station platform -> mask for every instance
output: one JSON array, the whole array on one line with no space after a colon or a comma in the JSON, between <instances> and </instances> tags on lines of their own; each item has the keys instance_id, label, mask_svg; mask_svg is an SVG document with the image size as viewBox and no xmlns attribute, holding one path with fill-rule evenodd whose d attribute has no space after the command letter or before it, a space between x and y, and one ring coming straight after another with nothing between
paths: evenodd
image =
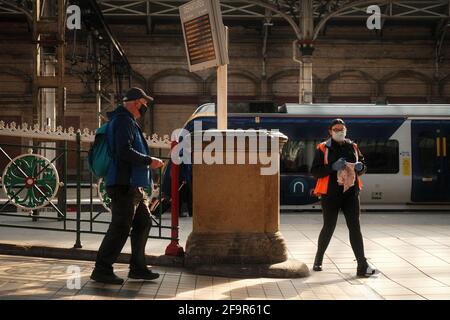
<instances>
[{"instance_id":1,"label":"station platform","mask_svg":"<svg viewBox=\"0 0 450 320\"><path fill-rule=\"evenodd\" d=\"M194 275L184 268L153 266L153 270L162 274L158 280L145 282L127 279L122 286L98 284L88 279L94 263L90 261L83 261L0 255L0 299L88 299L136 299L229 300L258 299L336 300L450 300L450 213L386 213L362 213L361 220L367 258L381 271L378 275L366 279L356 277L356 263L350 246L344 217L340 215L336 231L325 256L322 273L311 271L310 277L297 279L272 279L266 278L244 279ZM321 213L313 214L281 214L281 231L286 240L290 258L305 262L311 270L322 221ZM69 233L7 228L0 228L0 243L20 244L24 246L47 245L69 248L73 246L74 235ZM66 282L70 275L67 271L69 266L78 266L81 272L81 288L69 289ZM169 241L150 239L147 246L147 254L162 254ZM82 235L83 248L96 250L101 242L102 235ZM192 218L180 218L180 243L183 247L192 225ZM116 263L115 268L118 275L126 278L129 266ZM130 248L128 242L123 252L129 252ZM168 214L164 219L170 219Z\"/></svg>"}]
</instances>

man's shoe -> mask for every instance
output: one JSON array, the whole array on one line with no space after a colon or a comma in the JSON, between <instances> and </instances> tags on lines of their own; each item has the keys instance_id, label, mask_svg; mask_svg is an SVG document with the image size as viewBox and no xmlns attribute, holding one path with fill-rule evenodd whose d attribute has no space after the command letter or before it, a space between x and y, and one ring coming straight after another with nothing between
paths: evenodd
<instances>
[{"instance_id":1,"label":"man's shoe","mask_svg":"<svg viewBox=\"0 0 450 320\"><path fill-rule=\"evenodd\" d=\"M159 276L159 274L151 271L147 269L143 269L145 270L130 270L128 276L129 278L134 279L150 280L154 280L158 278Z\"/></svg>"},{"instance_id":2,"label":"man's shoe","mask_svg":"<svg viewBox=\"0 0 450 320\"><path fill-rule=\"evenodd\" d=\"M360 277L369 277L378 273L380 272L374 267L367 262L363 263L365 264L359 265L358 264L357 271L357 276Z\"/></svg>"},{"instance_id":3,"label":"man's shoe","mask_svg":"<svg viewBox=\"0 0 450 320\"><path fill-rule=\"evenodd\" d=\"M123 279L117 276L113 273L109 273L99 272L98 270L94 269L90 277L93 280L97 282L108 284L113 284L122 285L124 281Z\"/></svg>"},{"instance_id":4,"label":"man's shoe","mask_svg":"<svg viewBox=\"0 0 450 320\"><path fill-rule=\"evenodd\" d=\"M179 217L187 217L188 215L188 213L184 211L182 212L180 212Z\"/></svg>"}]
</instances>

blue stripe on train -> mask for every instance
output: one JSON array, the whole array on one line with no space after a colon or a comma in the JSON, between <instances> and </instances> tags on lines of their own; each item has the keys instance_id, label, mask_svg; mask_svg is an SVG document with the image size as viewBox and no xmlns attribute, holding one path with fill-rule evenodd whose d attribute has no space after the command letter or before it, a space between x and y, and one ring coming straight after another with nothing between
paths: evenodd
<instances>
[{"instance_id":1,"label":"blue stripe on train","mask_svg":"<svg viewBox=\"0 0 450 320\"><path fill-rule=\"evenodd\" d=\"M328 126L333 118L302 118L260 117L260 123L255 123L255 117L234 116L228 118L228 129L277 129L286 135L291 139L297 140L301 138L308 139L326 139ZM363 139L371 139L388 140L406 120L403 118L344 118L348 128L348 134L349 138L354 140ZM202 130L212 129L216 128L216 117L199 117L188 123L185 128L191 132L193 129L193 121L202 121Z\"/></svg>"},{"instance_id":2,"label":"blue stripe on train","mask_svg":"<svg viewBox=\"0 0 450 320\"><path fill-rule=\"evenodd\" d=\"M290 139L294 140L307 139L319 140L327 138L328 126L333 118L312 118L276 117L260 117L260 122L256 124L254 116L233 116L228 118L228 129L278 129ZM405 118L343 118L347 125L349 138L353 140L367 139L388 140L398 129L404 122ZM280 178L280 201L281 205L305 205L317 202L317 198L313 196L311 192L314 188L316 181L310 174L294 174L283 174ZM216 128L216 117L198 117L187 124L185 128L191 132L194 126L193 121L201 121L202 129L204 130Z\"/></svg>"}]
</instances>

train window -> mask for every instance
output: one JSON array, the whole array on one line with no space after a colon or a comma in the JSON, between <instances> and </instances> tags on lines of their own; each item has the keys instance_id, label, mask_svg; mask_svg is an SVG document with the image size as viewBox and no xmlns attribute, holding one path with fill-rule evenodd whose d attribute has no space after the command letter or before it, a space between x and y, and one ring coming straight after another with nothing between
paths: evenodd
<instances>
[{"instance_id":1,"label":"train window","mask_svg":"<svg viewBox=\"0 0 450 320\"><path fill-rule=\"evenodd\" d=\"M320 140L303 140L297 141L293 140L289 140L283 147L281 155L281 161L280 165L281 169L281 173L309 173L313 160L314 160L315 150L318 143L323 142Z\"/></svg>"},{"instance_id":2,"label":"train window","mask_svg":"<svg viewBox=\"0 0 450 320\"><path fill-rule=\"evenodd\" d=\"M382 140L368 139L366 140L355 141L358 145L361 152L364 156L367 166L367 174L394 174L399 172L399 144L397 140Z\"/></svg>"},{"instance_id":3,"label":"train window","mask_svg":"<svg viewBox=\"0 0 450 320\"><path fill-rule=\"evenodd\" d=\"M399 143L395 140L362 140L355 141L363 154L368 168L367 174L393 174L399 172ZM281 162L280 160L281 173L285 174L289 173L306 174L310 173L311 166L314 158L316 146L323 140L288 140L281 153Z\"/></svg>"},{"instance_id":4,"label":"train window","mask_svg":"<svg viewBox=\"0 0 450 320\"><path fill-rule=\"evenodd\" d=\"M420 169L423 175L431 175L435 172L436 156L436 139L434 133L424 132L419 135L418 146L419 146L418 151L418 160Z\"/></svg>"}]
</instances>

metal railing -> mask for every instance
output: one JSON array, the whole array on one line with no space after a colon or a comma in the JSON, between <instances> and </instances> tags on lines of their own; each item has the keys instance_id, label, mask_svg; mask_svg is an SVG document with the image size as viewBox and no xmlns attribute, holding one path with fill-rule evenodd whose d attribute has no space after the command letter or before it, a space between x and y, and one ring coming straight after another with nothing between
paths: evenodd
<instances>
[{"instance_id":1,"label":"metal railing","mask_svg":"<svg viewBox=\"0 0 450 320\"><path fill-rule=\"evenodd\" d=\"M43 140L39 136L35 139L18 135L22 142L27 139L29 144L0 143L0 160L2 173L0 199L0 227L5 227L68 232L75 233L75 248L82 248L81 234L105 234L112 217L108 208L109 200L102 180L97 180L89 170L87 161L88 151L86 144L90 139L82 139L82 133L77 131L71 143L68 139L60 139L56 141L49 139ZM169 247L178 246L178 219L163 219L163 205L157 205L158 212L153 212L152 221L152 226L149 238L171 240L166 252L168 254L178 255L183 252L170 250ZM157 174L154 180L154 184L145 190L151 202L156 201L162 202L162 168L151 173ZM176 212L172 209L172 215L178 216L179 204L175 205ZM168 160L167 156L162 158L160 148L159 155L161 159ZM12 136L9 131L8 136Z\"/></svg>"}]
</instances>

